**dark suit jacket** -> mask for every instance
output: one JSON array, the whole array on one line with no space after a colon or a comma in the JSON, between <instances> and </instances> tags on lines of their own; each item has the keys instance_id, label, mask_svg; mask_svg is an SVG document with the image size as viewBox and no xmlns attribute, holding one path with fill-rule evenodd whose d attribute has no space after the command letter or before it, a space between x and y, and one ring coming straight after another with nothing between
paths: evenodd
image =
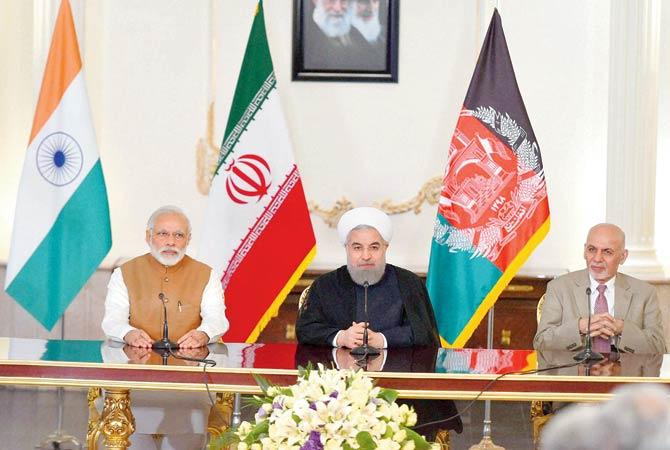
<instances>
[{"instance_id":1,"label":"dark suit jacket","mask_svg":"<svg viewBox=\"0 0 670 450\"><path fill-rule=\"evenodd\" d=\"M548 283L543 310L534 343L535 350L577 350L583 347L582 338L579 332L578 323L579 318L588 316L586 289L591 285L587 270L581 270L564 275ZM633 353L665 353L666 348L659 305L656 290L652 285L619 272L616 276L615 288L614 317L624 321L623 333L615 340L615 345L622 351Z\"/></svg>"}]
</instances>

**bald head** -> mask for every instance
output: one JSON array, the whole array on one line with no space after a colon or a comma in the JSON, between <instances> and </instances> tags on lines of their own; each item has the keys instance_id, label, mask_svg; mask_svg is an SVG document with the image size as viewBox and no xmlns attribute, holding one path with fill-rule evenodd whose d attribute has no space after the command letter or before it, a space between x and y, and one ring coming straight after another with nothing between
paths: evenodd
<instances>
[{"instance_id":1,"label":"bald head","mask_svg":"<svg viewBox=\"0 0 670 450\"><path fill-rule=\"evenodd\" d=\"M584 248L584 256L589 272L593 278L600 283L604 283L608 281L616 275L619 266L626 260L628 253L625 247L625 234L619 227L613 224L605 223L594 225L589 231Z\"/></svg>"},{"instance_id":2,"label":"bald head","mask_svg":"<svg viewBox=\"0 0 670 450\"><path fill-rule=\"evenodd\" d=\"M625 233L621 228L616 225L608 223L601 223L592 227L589 231L587 237L587 242L593 233L607 235L613 239L619 241L622 248L625 248Z\"/></svg>"}]
</instances>

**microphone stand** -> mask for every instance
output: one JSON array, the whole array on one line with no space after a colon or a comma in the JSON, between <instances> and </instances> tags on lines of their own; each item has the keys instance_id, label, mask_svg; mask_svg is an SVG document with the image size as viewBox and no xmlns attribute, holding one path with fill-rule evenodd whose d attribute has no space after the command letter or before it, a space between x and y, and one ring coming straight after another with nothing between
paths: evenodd
<instances>
[{"instance_id":1,"label":"microphone stand","mask_svg":"<svg viewBox=\"0 0 670 450\"><path fill-rule=\"evenodd\" d=\"M587 286L586 292L588 317L587 326L587 330L585 346L584 350L583 350L573 357L578 361L587 363L587 370L589 370L588 363L592 361L599 361L605 358L604 356L598 352L592 350L592 339L590 334L591 318L591 308L590 304L591 288Z\"/></svg>"},{"instance_id":2,"label":"microphone stand","mask_svg":"<svg viewBox=\"0 0 670 450\"><path fill-rule=\"evenodd\" d=\"M177 343L170 341L168 332L167 311L166 304L168 300L162 292L157 296L163 305L163 335L161 341L155 341L152 345L152 349L162 356L162 365L167 365L167 360L173 349L177 349L178 345Z\"/></svg>"},{"instance_id":3,"label":"microphone stand","mask_svg":"<svg viewBox=\"0 0 670 450\"><path fill-rule=\"evenodd\" d=\"M369 321L368 310L368 289L369 285L368 281L363 282L364 292L364 312L365 320L363 336L363 345L353 348L350 352L351 355L364 356L360 359L371 357L375 357L380 354L380 350L374 347L368 345L368 325Z\"/></svg>"}]
</instances>

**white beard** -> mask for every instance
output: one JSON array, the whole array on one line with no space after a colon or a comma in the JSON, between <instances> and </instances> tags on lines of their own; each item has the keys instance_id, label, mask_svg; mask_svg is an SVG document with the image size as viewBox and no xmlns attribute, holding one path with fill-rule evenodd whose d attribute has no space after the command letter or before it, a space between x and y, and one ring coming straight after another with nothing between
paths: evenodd
<instances>
[{"instance_id":1,"label":"white beard","mask_svg":"<svg viewBox=\"0 0 670 450\"><path fill-rule=\"evenodd\" d=\"M371 269L359 269L348 264L347 263L347 268L350 275L355 284L362 285L367 281L369 285L373 285L380 281L383 276L385 272L385 263L378 267Z\"/></svg>"},{"instance_id":2,"label":"white beard","mask_svg":"<svg viewBox=\"0 0 670 450\"><path fill-rule=\"evenodd\" d=\"M358 16L354 14L351 19L351 23L363 36L369 43L375 43L379 39L381 32L381 25L379 19L379 15L378 10L371 19L366 21L362 19Z\"/></svg>"},{"instance_id":3,"label":"white beard","mask_svg":"<svg viewBox=\"0 0 670 450\"><path fill-rule=\"evenodd\" d=\"M341 37L346 35L350 32L351 25L348 14L340 16L330 16L319 2L315 7L312 18L319 27L328 37L333 38Z\"/></svg>"},{"instance_id":4,"label":"white beard","mask_svg":"<svg viewBox=\"0 0 670 450\"><path fill-rule=\"evenodd\" d=\"M157 247L150 244L150 251L152 256L161 264L165 266L173 266L177 264L182 260L185 255L185 250L172 247ZM168 249L173 250L177 252L177 254L173 256L164 256L161 252Z\"/></svg>"}]
</instances>

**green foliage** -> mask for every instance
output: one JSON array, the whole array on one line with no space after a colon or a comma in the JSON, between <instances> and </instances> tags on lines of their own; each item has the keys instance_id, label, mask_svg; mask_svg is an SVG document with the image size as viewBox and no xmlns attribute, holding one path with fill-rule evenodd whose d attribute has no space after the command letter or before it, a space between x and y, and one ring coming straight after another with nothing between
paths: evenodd
<instances>
[{"instance_id":1,"label":"green foliage","mask_svg":"<svg viewBox=\"0 0 670 450\"><path fill-rule=\"evenodd\" d=\"M430 450L431 444L426 441L423 437L414 431L408 428L404 427L402 428L407 432L407 437L414 442L415 446L415 450Z\"/></svg>"},{"instance_id":2,"label":"green foliage","mask_svg":"<svg viewBox=\"0 0 670 450\"><path fill-rule=\"evenodd\" d=\"M364 432L359 432L356 436L356 440L359 445L359 450L375 450L376 446L375 442L370 433L366 431L362 431Z\"/></svg>"},{"instance_id":3,"label":"green foliage","mask_svg":"<svg viewBox=\"0 0 670 450\"><path fill-rule=\"evenodd\" d=\"M382 398L383 399L389 403L391 403L395 402L398 397L398 392L392 389L388 389L382 388L378 394L378 398Z\"/></svg>"}]
</instances>

